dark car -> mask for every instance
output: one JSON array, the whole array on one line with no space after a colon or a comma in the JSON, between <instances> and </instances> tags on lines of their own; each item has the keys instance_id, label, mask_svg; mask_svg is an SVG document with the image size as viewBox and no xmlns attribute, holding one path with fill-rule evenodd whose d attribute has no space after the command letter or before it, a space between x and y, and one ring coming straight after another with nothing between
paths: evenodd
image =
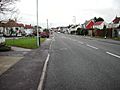
<instances>
[{"instance_id":1,"label":"dark car","mask_svg":"<svg viewBox=\"0 0 120 90\"><path fill-rule=\"evenodd\" d=\"M40 35L42 38L49 38L49 32L41 32Z\"/></svg>"}]
</instances>

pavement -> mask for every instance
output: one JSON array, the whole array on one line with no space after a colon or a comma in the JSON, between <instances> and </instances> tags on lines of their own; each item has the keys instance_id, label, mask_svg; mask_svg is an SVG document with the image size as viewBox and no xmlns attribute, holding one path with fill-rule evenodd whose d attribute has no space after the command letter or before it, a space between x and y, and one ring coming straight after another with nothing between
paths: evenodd
<instances>
[{"instance_id":1,"label":"pavement","mask_svg":"<svg viewBox=\"0 0 120 90\"><path fill-rule=\"evenodd\" d=\"M4 73L6 71L12 66L23 58L25 54L27 54L30 50L31 52L31 49L27 49L18 47L11 47L12 50L7 52L0 52L0 75Z\"/></svg>"},{"instance_id":2,"label":"pavement","mask_svg":"<svg viewBox=\"0 0 120 90\"><path fill-rule=\"evenodd\" d=\"M12 51L6 52L0 52L0 90L37 90L38 86L42 71L43 67L45 61L49 51L49 47L51 40L52 39L48 39L43 43L42 43L40 48L36 49L23 49L25 48L12 47Z\"/></svg>"}]
</instances>

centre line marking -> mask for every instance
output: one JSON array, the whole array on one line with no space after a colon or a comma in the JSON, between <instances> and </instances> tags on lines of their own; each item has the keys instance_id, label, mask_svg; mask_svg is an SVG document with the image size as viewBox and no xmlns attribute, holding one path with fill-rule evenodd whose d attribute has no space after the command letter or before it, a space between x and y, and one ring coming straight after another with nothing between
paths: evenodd
<instances>
[{"instance_id":1,"label":"centre line marking","mask_svg":"<svg viewBox=\"0 0 120 90\"><path fill-rule=\"evenodd\" d=\"M115 57L120 58L120 56L109 52L106 52L106 53Z\"/></svg>"},{"instance_id":2,"label":"centre line marking","mask_svg":"<svg viewBox=\"0 0 120 90\"><path fill-rule=\"evenodd\" d=\"M96 47L92 46L88 44L86 45L89 47L90 47L94 49L99 49Z\"/></svg>"}]
</instances>

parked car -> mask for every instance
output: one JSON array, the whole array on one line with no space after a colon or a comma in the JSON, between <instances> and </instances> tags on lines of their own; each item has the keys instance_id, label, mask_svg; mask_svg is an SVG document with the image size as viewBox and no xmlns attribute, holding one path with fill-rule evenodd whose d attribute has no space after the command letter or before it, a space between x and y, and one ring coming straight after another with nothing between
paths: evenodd
<instances>
[{"instance_id":1,"label":"parked car","mask_svg":"<svg viewBox=\"0 0 120 90\"><path fill-rule=\"evenodd\" d=\"M42 38L49 38L49 32L41 32L40 35Z\"/></svg>"}]
</instances>

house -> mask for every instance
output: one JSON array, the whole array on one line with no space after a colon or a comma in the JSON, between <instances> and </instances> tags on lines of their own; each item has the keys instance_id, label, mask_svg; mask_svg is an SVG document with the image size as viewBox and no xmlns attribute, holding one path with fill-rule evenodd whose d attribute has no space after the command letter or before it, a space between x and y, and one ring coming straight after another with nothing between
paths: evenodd
<instances>
[{"instance_id":1,"label":"house","mask_svg":"<svg viewBox=\"0 0 120 90\"><path fill-rule=\"evenodd\" d=\"M115 16L117 17L112 21L113 27L114 28L116 28L120 26L120 17Z\"/></svg>"},{"instance_id":2,"label":"house","mask_svg":"<svg viewBox=\"0 0 120 90\"><path fill-rule=\"evenodd\" d=\"M0 21L0 33L4 35L4 34L8 32L7 31L6 28L7 30L6 25L7 21Z\"/></svg>"},{"instance_id":3,"label":"house","mask_svg":"<svg viewBox=\"0 0 120 90\"><path fill-rule=\"evenodd\" d=\"M86 29L93 29L94 21L93 20L89 20L86 25Z\"/></svg>"},{"instance_id":4,"label":"house","mask_svg":"<svg viewBox=\"0 0 120 90\"><path fill-rule=\"evenodd\" d=\"M17 27L15 28L18 28L18 32L17 30L18 36L20 36L24 35L25 31L24 30L24 24L20 23L17 23Z\"/></svg>"},{"instance_id":5,"label":"house","mask_svg":"<svg viewBox=\"0 0 120 90\"><path fill-rule=\"evenodd\" d=\"M103 29L104 25L106 25L104 21L97 21L99 22L95 22L93 26L94 29L101 29L99 30Z\"/></svg>"},{"instance_id":6,"label":"house","mask_svg":"<svg viewBox=\"0 0 120 90\"><path fill-rule=\"evenodd\" d=\"M4 33L5 36L17 36L17 34L16 33L18 29L16 28L17 26L17 24L15 20L13 20L9 19L9 20L5 25L6 31Z\"/></svg>"},{"instance_id":7,"label":"house","mask_svg":"<svg viewBox=\"0 0 120 90\"><path fill-rule=\"evenodd\" d=\"M0 43L1 45L4 41L5 43L5 38L3 36L4 27L4 23L1 23L0 21Z\"/></svg>"},{"instance_id":8,"label":"house","mask_svg":"<svg viewBox=\"0 0 120 90\"><path fill-rule=\"evenodd\" d=\"M33 26L30 25L32 24L28 25L25 25L25 29L24 27L26 35L26 36L33 35Z\"/></svg>"},{"instance_id":9,"label":"house","mask_svg":"<svg viewBox=\"0 0 120 90\"><path fill-rule=\"evenodd\" d=\"M71 25L71 26L68 31L68 32L72 34L76 34L77 29L82 27L79 25Z\"/></svg>"},{"instance_id":10,"label":"house","mask_svg":"<svg viewBox=\"0 0 120 90\"><path fill-rule=\"evenodd\" d=\"M0 44L4 43L5 41L5 37L4 39L3 35L5 24L2 22L0 22Z\"/></svg>"},{"instance_id":11,"label":"house","mask_svg":"<svg viewBox=\"0 0 120 90\"><path fill-rule=\"evenodd\" d=\"M60 28L60 32L63 33L68 33L68 27L67 26L63 26L61 27Z\"/></svg>"},{"instance_id":12,"label":"house","mask_svg":"<svg viewBox=\"0 0 120 90\"><path fill-rule=\"evenodd\" d=\"M37 35L37 29L38 27L38 33L43 32L43 28L39 26L37 26L39 27L35 26L33 28L33 33L36 37Z\"/></svg>"},{"instance_id":13,"label":"house","mask_svg":"<svg viewBox=\"0 0 120 90\"><path fill-rule=\"evenodd\" d=\"M1 33L5 36L21 36L21 33L23 32L20 32L24 30L24 26L25 25L21 24L18 23L14 20L9 19L8 21L1 21L0 24L0 33Z\"/></svg>"},{"instance_id":14,"label":"house","mask_svg":"<svg viewBox=\"0 0 120 90\"><path fill-rule=\"evenodd\" d=\"M113 26L112 24L113 29L112 32L112 37L120 37L120 17L117 17L116 15L116 17L112 22Z\"/></svg>"},{"instance_id":15,"label":"house","mask_svg":"<svg viewBox=\"0 0 120 90\"><path fill-rule=\"evenodd\" d=\"M5 37L3 37L3 34L0 34L0 44L4 43L5 41Z\"/></svg>"},{"instance_id":16,"label":"house","mask_svg":"<svg viewBox=\"0 0 120 90\"><path fill-rule=\"evenodd\" d=\"M85 27L88 31L88 35L91 36L92 36L94 23L94 20L89 20L88 22L87 20Z\"/></svg>"}]
</instances>

